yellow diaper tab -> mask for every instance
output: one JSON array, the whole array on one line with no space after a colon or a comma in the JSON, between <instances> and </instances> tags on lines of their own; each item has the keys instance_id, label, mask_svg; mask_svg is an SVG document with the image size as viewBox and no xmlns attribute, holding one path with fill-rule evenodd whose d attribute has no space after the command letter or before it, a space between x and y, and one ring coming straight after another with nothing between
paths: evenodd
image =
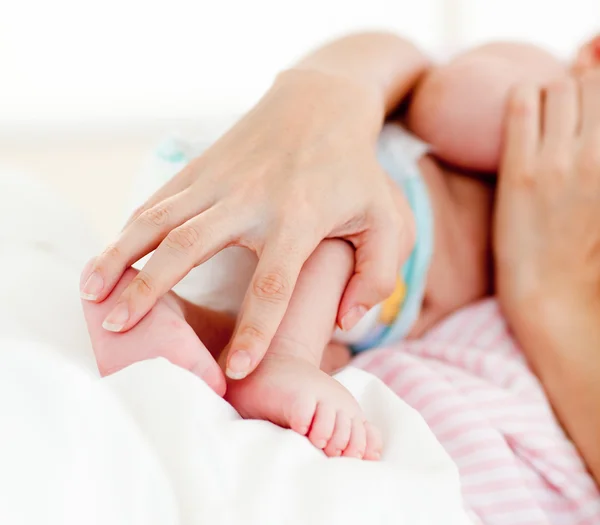
<instances>
[{"instance_id":1,"label":"yellow diaper tab","mask_svg":"<svg viewBox=\"0 0 600 525\"><path fill-rule=\"evenodd\" d=\"M394 323L399 314L406 296L406 284L402 278L398 277L397 280L395 289L391 296L386 299L381 305L381 309L379 317L379 321L386 325L390 325Z\"/></svg>"},{"instance_id":2,"label":"yellow diaper tab","mask_svg":"<svg viewBox=\"0 0 600 525\"><path fill-rule=\"evenodd\" d=\"M414 217L417 232L415 245L399 270L393 293L373 310L362 330L350 343L351 349L356 353L373 348L386 346L401 340L407 336L417 320L421 311L424 299L428 273L433 252L434 227L433 222L433 213L426 184L421 175L418 161L428 149L426 145L416 139L400 126L396 124L385 124L379 138L377 148L377 157L380 165L405 196Z\"/></svg>"}]
</instances>

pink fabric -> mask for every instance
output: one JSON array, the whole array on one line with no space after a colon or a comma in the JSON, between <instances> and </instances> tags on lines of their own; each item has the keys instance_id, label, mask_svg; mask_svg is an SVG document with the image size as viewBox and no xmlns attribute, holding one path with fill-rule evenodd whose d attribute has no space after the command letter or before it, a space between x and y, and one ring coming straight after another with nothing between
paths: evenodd
<instances>
[{"instance_id":1,"label":"pink fabric","mask_svg":"<svg viewBox=\"0 0 600 525\"><path fill-rule=\"evenodd\" d=\"M490 525L591 525L600 523L600 494L573 445L559 425L537 379L530 370L510 335L495 300L489 299L457 312L420 340L402 342L393 347L365 352L355 359L354 365L378 376L403 399L420 413L460 469L465 503L475 523Z\"/></svg>"}]
</instances>

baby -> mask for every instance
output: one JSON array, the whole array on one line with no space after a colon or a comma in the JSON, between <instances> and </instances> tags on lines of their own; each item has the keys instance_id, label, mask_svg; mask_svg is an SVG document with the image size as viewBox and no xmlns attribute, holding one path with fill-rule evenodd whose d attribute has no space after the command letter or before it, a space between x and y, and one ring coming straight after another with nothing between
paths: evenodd
<instances>
[{"instance_id":1,"label":"baby","mask_svg":"<svg viewBox=\"0 0 600 525\"><path fill-rule=\"evenodd\" d=\"M378 142L378 157L383 167L408 199L416 219L417 237L415 248L403 267L394 293L389 299L366 314L362 321L348 333L334 328L339 302L355 262L351 246L340 240L324 240L304 266L285 317L263 361L249 377L223 385L221 374L207 375L204 370L194 370L233 405L243 417L265 419L304 435L327 455L379 459L383 445L378 431L365 420L360 408L350 393L320 368L324 352L343 352L346 345L356 351L392 343L403 337L417 337L451 313L491 292L490 225L494 190L484 177L474 177L472 173L494 173L498 169L505 102L512 85L523 80L545 83L565 73L565 65L534 46L514 44L492 44L469 51L445 65L432 68L416 89L403 124L425 142L421 142L396 123L386 125ZM229 248L191 273L181 285L193 292L185 294L192 302L170 292L134 329L122 334L107 332L100 324L136 271L130 268L110 296L100 304L84 302L86 320L101 373L108 374L140 360L161 356L189 370L198 362L198 355L209 350L217 359L226 346L235 324L234 317L255 265L252 255L239 248ZM595 66L600 58L600 39L595 39L582 48L573 67L576 72Z\"/></svg>"}]
</instances>

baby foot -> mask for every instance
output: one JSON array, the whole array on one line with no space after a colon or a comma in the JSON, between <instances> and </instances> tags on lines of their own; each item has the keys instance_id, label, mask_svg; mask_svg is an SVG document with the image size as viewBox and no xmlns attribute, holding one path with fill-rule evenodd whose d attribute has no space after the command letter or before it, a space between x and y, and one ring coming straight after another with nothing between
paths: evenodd
<instances>
[{"instance_id":1,"label":"baby foot","mask_svg":"<svg viewBox=\"0 0 600 525\"><path fill-rule=\"evenodd\" d=\"M329 457L342 456L376 460L380 458L382 445L381 437L378 430L366 421L360 407L349 391L333 378L305 359L296 356L284 355L269 352L254 372L243 380L228 382L226 399L245 418L264 419L308 437L314 446L323 450Z\"/></svg>"},{"instance_id":2,"label":"baby foot","mask_svg":"<svg viewBox=\"0 0 600 525\"><path fill-rule=\"evenodd\" d=\"M162 297L138 325L125 333L113 333L102 328L102 322L126 287L134 278L138 272L133 269L128 269L110 295L101 303L82 301L84 314L99 370L102 376L114 373L136 362L157 357L164 357L174 364L191 371L200 377L218 394L222 396L226 388L224 376L220 368L207 348L200 340L184 316L184 302L172 292Z\"/></svg>"},{"instance_id":3,"label":"baby foot","mask_svg":"<svg viewBox=\"0 0 600 525\"><path fill-rule=\"evenodd\" d=\"M321 370L328 374L333 374L347 366L350 362L352 357L350 350L346 345L332 341L326 345L322 358L320 366Z\"/></svg>"}]
</instances>

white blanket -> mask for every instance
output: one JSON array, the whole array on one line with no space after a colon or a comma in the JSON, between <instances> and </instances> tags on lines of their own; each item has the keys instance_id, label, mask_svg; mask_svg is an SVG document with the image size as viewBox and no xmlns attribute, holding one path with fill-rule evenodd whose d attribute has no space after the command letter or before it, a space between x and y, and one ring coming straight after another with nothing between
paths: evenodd
<instances>
[{"instance_id":1,"label":"white blanket","mask_svg":"<svg viewBox=\"0 0 600 525\"><path fill-rule=\"evenodd\" d=\"M106 379L98 378L80 311L77 291L79 270L87 257L99 248L79 217L46 190L28 181L0 175L0 363L0 524L125 524L129 525L256 524L458 524L469 523L462 510L457 470L419 416L375 378L357 370L348 370L338 377L356 396L370 420L382 428L385 444L382 462L375 463L343 458L328 459L304 438L266 422L241 420L234 410L197 378L161 359L140 363Z\"/></svg>"}]
</instances>

